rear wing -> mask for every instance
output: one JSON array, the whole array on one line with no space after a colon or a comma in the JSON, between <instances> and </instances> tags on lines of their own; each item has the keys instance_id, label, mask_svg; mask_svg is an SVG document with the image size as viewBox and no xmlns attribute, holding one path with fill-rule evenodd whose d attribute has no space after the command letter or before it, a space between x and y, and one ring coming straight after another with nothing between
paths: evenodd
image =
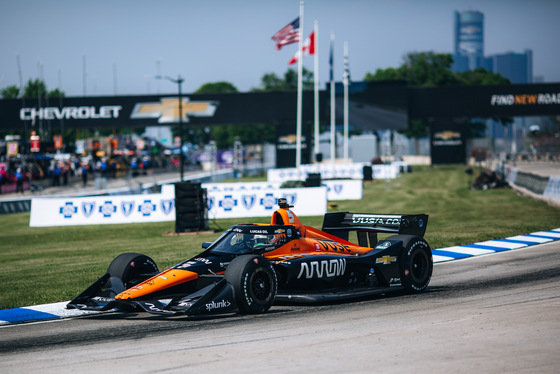
<instances>
[{"instance_id":1,"label":"rear wing","mask_svg":"<svg viewBox=\"0 0 560 374\"><path fill-rule=\"evenodd\" d=\"M425 233L428 220L428 214L400 215L368 214L342 212L325 214L323 224L322 231L348 241L348 235L350 231L357 231L360 245L364 246L363 241L367 232L370 239L370 246L373 247L377 243L376 233L392 233L418 236L423 237Z\"/></svg>"}]
</instances>

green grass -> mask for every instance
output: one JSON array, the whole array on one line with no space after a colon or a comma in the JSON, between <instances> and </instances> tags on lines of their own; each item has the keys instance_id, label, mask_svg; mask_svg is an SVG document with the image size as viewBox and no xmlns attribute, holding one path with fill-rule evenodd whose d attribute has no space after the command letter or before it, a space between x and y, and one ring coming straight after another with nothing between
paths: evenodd
<instances>
[{"instance_id":1,"label":"green grass","mask_svg":"<svg viewBox=\"0 0 560 374\"><path fill-rule=\"evenodd\" d=\"M199 253L201 249L201 242L214 240L220 233L177 236L163 236L164 232L174 232L174 222L136 224L33 228L29 227L29 214L0 215L0 309L11 308L67 300L71 299L104 273L112 259L122 252L137 252L146 254L154 259L162 270ZM366 213L426 213L430 215L425 237L433 249L499 238L560 227L560 209L549 206L542 202L519 196L509 189L478 191L467 189L472 180L460 166L441 166L433 168L426 167L420 168L389 183L382 180L364 184L364 198L359 201L339 201L336 210ZM212 229L223 230L236 223L259 222L269 222L269 218L215 220L210 223ZM322 217L301 217L303 224L321 229ZM293 210L297 213L297 205Z\"/></svg>"}]
</instances>

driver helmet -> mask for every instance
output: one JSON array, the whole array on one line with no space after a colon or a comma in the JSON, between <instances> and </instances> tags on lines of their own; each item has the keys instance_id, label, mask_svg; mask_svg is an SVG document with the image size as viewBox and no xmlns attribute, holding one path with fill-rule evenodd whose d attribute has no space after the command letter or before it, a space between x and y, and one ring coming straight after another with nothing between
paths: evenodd
<instances>
[{"instance_id":1,"label":"driver helmet","mask_svg":"<svg viewBox=\"0 0 560 374\"><path fill-rule=\"evenodd\" d=\"M261 244L270 244L270 241L267 235L255 235L253 240L254 240L253 246L255 246Z\"/></svg>"}]
</instances>

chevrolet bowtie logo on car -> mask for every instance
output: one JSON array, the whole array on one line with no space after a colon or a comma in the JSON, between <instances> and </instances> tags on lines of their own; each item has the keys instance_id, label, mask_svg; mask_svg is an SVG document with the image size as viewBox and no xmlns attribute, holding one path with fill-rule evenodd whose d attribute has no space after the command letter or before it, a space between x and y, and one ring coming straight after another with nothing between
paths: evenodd
<instances>
[{"instance_id":1,"label":"chevrolet bowtie logo on car","mask_svg":"<svg viewBox=\"0 0 560 374\"><path fill-rule=\"evenodd\" d=\"M152 119L157 118L159 123L174 123L179 121L179 99L175 97L176 98L162 98L159 102L137 103L134 108L131 115L131 119ZM213 116L218 105L218 101L191 101L187 98L182 98L182 105L183 121L188 122L188 116L203 117L211 117Z\"/></svg>"},{"instance_id":2,"label":"chevrolet bowtie logo on car","mask_svg":"<svg viewBox=\"0 0 560 374\"><path fill-rule=\"evenodd\" d=\"M386 265L396 261L396 257L386 255L382 257L376 259L376 264L382 264Z\"/></svg>"}]
</instances>

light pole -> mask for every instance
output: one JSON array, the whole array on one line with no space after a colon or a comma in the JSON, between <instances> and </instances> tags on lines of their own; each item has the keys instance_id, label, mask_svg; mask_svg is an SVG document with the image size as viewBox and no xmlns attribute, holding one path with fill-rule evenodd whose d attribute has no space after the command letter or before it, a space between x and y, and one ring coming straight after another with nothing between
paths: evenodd
<instances>
[{"instance_id":1,"label":"light pole","mask_svg":"<svg viewBox=\"0 0 560 374\"><path fill-rule=\"evenodd\" d=\"M155 75L155 79L165 79L177 84L178 86L179 113L179 120L178 120L180 136L180 181L183 182L184 180L184 162L183 147L184 143L183 130L183 122L182 99L182 84L184 81L184 79L180 74L176 79L168 76Z\"/></svg>"}]
</instances>

